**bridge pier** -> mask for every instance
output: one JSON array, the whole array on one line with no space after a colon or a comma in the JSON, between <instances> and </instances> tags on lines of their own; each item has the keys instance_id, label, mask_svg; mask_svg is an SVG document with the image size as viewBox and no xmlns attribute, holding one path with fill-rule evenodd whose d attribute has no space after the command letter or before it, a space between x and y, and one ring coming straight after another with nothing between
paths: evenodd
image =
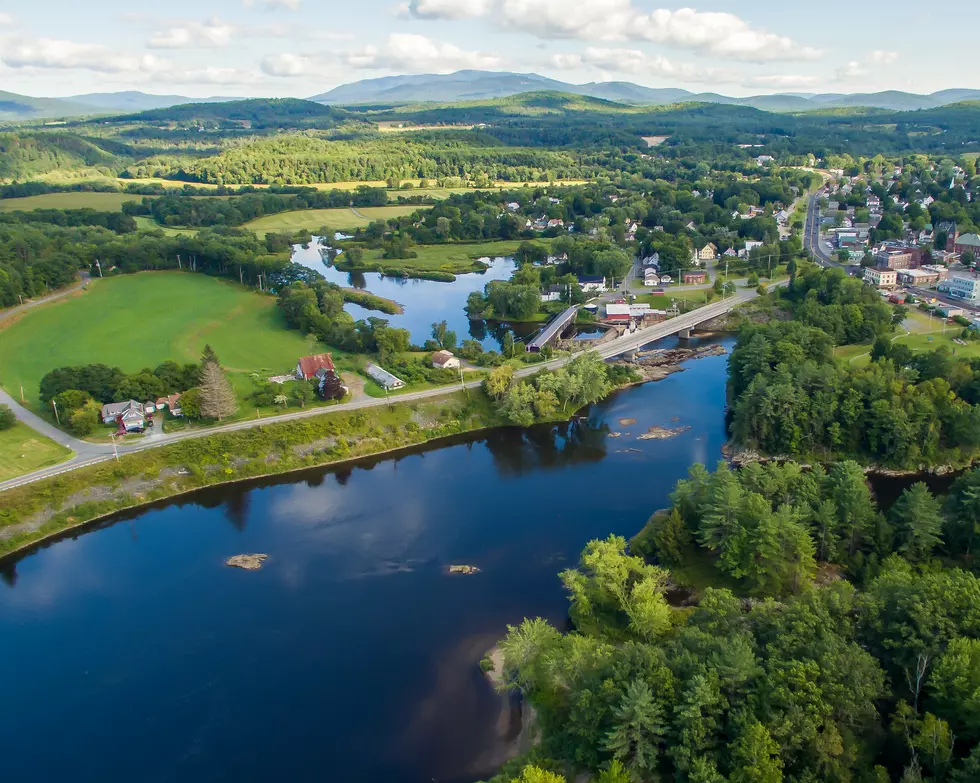
<instances>
[{"instance_id":1,"label":"bridge pier","mask_svg":"<svg viewBox=\"0 0 980 783\"><path fill-rule=\"evenodd\" d=\"M624 360L631 363L635 361L637 352L637 349L632 349L625 352L621 355Z\"/></svg>"},{"instance_id":2,"label":"bridge pier","mask_svg":"<svg viewBox=\"0 0 980 783\"><path fill-rule=\"evenodd\" d=\"M691 338L691 329L687 328L680 331L677 335L682 339L687 340Z\"/></svg>"}]
</instances>

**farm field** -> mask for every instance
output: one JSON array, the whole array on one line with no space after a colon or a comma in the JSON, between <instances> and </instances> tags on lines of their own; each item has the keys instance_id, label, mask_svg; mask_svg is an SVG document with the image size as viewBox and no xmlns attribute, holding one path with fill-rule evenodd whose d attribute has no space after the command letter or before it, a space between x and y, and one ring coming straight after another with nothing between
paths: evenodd
<instances>
[{"instance_id":1,"label":"farm field","mask_svg":"<svg viewBox=\"0 0 980 783\"><path fill-rule=\"evenodd\" d=\"M39 434L24 424L18 422L13 428L0 432L0 481L4 481L39 469L56 465L70 458L73 452L69 449Z\"/></svg>"},{"instance_id":2,"label":"farm field","mask_svg":"<svg viewBox=\"0 0 980 783\"><path fill-rule=\"evenodd\" d=\"M138 195L121 193L81 192L64 192L10 199L0 199L0 212L23 211L30 211L40 209L72 209L89 208L101 211L119 211L124 203L140 201L143 197Z\"/></svg>"},{"instance_id":3,"label":"farm field","mask_svg":"<svg viewBox=\"0 0 980 783\"><path fill-rule=\"evenodd\" d=\"M288 330L276 306L275 299L205 275L176 272L149 272L97 280L84 295L41 306L3 330L0 346L0 382L10 393L18 393L22 383L29 401L36 402L40 378L52 368L100 362L131 373L167 360L182 362L197 361L206 343L211 343L228 372L247 376L251 371L270 375L291 371L295 358L309 353L307 342L298 332Z\"/></svg>"},{"instance_id":4,"label":"farm field","mask_svg":"<svg viewBox=\"0 0 980 783\"><path fill-rule=\"evenodd\" d=\"M373 221L409 215L425 207L415 206L400 206L298 210L264 216L242 226L260 235L270 232L294 232L298 230L307 230L314 231L326 226L336 231L353 230L366 227Z\"/></svg>"}]
</instances>

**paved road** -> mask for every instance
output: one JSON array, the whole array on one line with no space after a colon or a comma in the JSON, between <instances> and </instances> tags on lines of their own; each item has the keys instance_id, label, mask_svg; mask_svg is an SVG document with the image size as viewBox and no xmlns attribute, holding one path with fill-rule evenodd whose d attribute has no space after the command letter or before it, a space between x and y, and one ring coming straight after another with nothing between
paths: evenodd
<instances>
[{"instance_id":1,"label":"paved road","mask_svg":"<svg viewBox=\"0 0 980 783\"><path fill-rule=\"evenodd\" d=\"M600 356L607 359L638 349L644 345L691 328L721 315L758 296L755 290L748 290L656 325L620 336L596 349ZM207 428L146 437L138 442L118 447L119 454L133 453L185 440L332 413L377 407L389 404L385 398L364 397L327 408L319 407ZM58 435L54 439L76 451L76 457L67 462L0 483L0 491L6 490L105 461L113 458L112 445L92 444L72 438L59 431L22 407L14 400L0 390L0 400L5 400L15 411L19 419L47 435L52 431ZM455 393L457 386L406 393L392 397L391 402L403 403L435 398ZM565 356L545 363L530 365L517 371L516 377L526 377L546 369L557 369L574 358ZM465 388L478 388L482 381L465 383Z\"/></svg>"},{"instance_id":2,"label":"paved road","mask_svg":"<svg viewBox=\"0 0 980 783\"><path fill-rule=\"evenodd\" d=\"M67 296L79 290L87 285L90 279L89 272L81 272L79 281L66 288L61 289L51 294L5 310L0 311L0 323L30 309L38 306Z\"/></svg>"},{"instance_id":3,"label":"paved road","mask_svg":"<svg viewBox=\"0 0 980 783\"><path fill-rule=\"evenodd\" d=\"M804 228L803 238L804 249L810 252L816 261L826 267L844 267L841 263L833 259L825 249L820 238L820 211L818 201L819 197L816 193L810 196Z\"/></svg>"}]
</instances>

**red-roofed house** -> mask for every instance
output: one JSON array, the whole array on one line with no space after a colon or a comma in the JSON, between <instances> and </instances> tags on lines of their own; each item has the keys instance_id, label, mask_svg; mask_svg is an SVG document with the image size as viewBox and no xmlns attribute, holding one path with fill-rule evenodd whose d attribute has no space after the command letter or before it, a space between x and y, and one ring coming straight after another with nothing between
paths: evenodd
<instances>
[{"instance_id":1,"label":"red-roofed house","mask_svg":"<svg viewBox=\"0 0 980 783\"><path fill-rule=\"evenodd\" d=\"M312 380L316 377L319 370L336 371L330 354L320 354L300 358L296 366L295 377L299 380Z\"/></svg>"}]
</instances>

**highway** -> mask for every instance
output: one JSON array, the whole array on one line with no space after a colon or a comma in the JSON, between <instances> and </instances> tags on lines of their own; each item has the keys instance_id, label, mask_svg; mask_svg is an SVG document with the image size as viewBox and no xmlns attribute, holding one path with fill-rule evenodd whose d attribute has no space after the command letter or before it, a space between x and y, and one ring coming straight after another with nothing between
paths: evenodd
<instances>
[{"instance_id":1,"label":"highway","mask_svg":"<svg viewBox=\"0 0 980 783\"><path fill-rule=\"evenodd\" d=\"M138 442L119 446L119 455L134 453L182 441L310 417L383 406L389 403L389 399L367 397L329 407L316 407L262 418L239 421L223 425L168 434L148 435ZM0 482L0 492L113 459L114 453L111 445L87 443L62 433L20 405L0 390L0 399L14 410L19 420L43 433L74 450L77 454L65 463ZM605 360L639 349L647 344L683 331L724 314L758 296L755 290L747 290L659 324L623 335L601 346L596 352ZM445 396L456 392L459 387L443 387L395 395L390 399L392 403L412 402ZM573 356L564 356L548 362L526 366L515 373L515 377L526 377L547 369L557 369L572 360ZM482 381L465 383L465 388L478 388Z\"/></svg>"}]
</instances>

